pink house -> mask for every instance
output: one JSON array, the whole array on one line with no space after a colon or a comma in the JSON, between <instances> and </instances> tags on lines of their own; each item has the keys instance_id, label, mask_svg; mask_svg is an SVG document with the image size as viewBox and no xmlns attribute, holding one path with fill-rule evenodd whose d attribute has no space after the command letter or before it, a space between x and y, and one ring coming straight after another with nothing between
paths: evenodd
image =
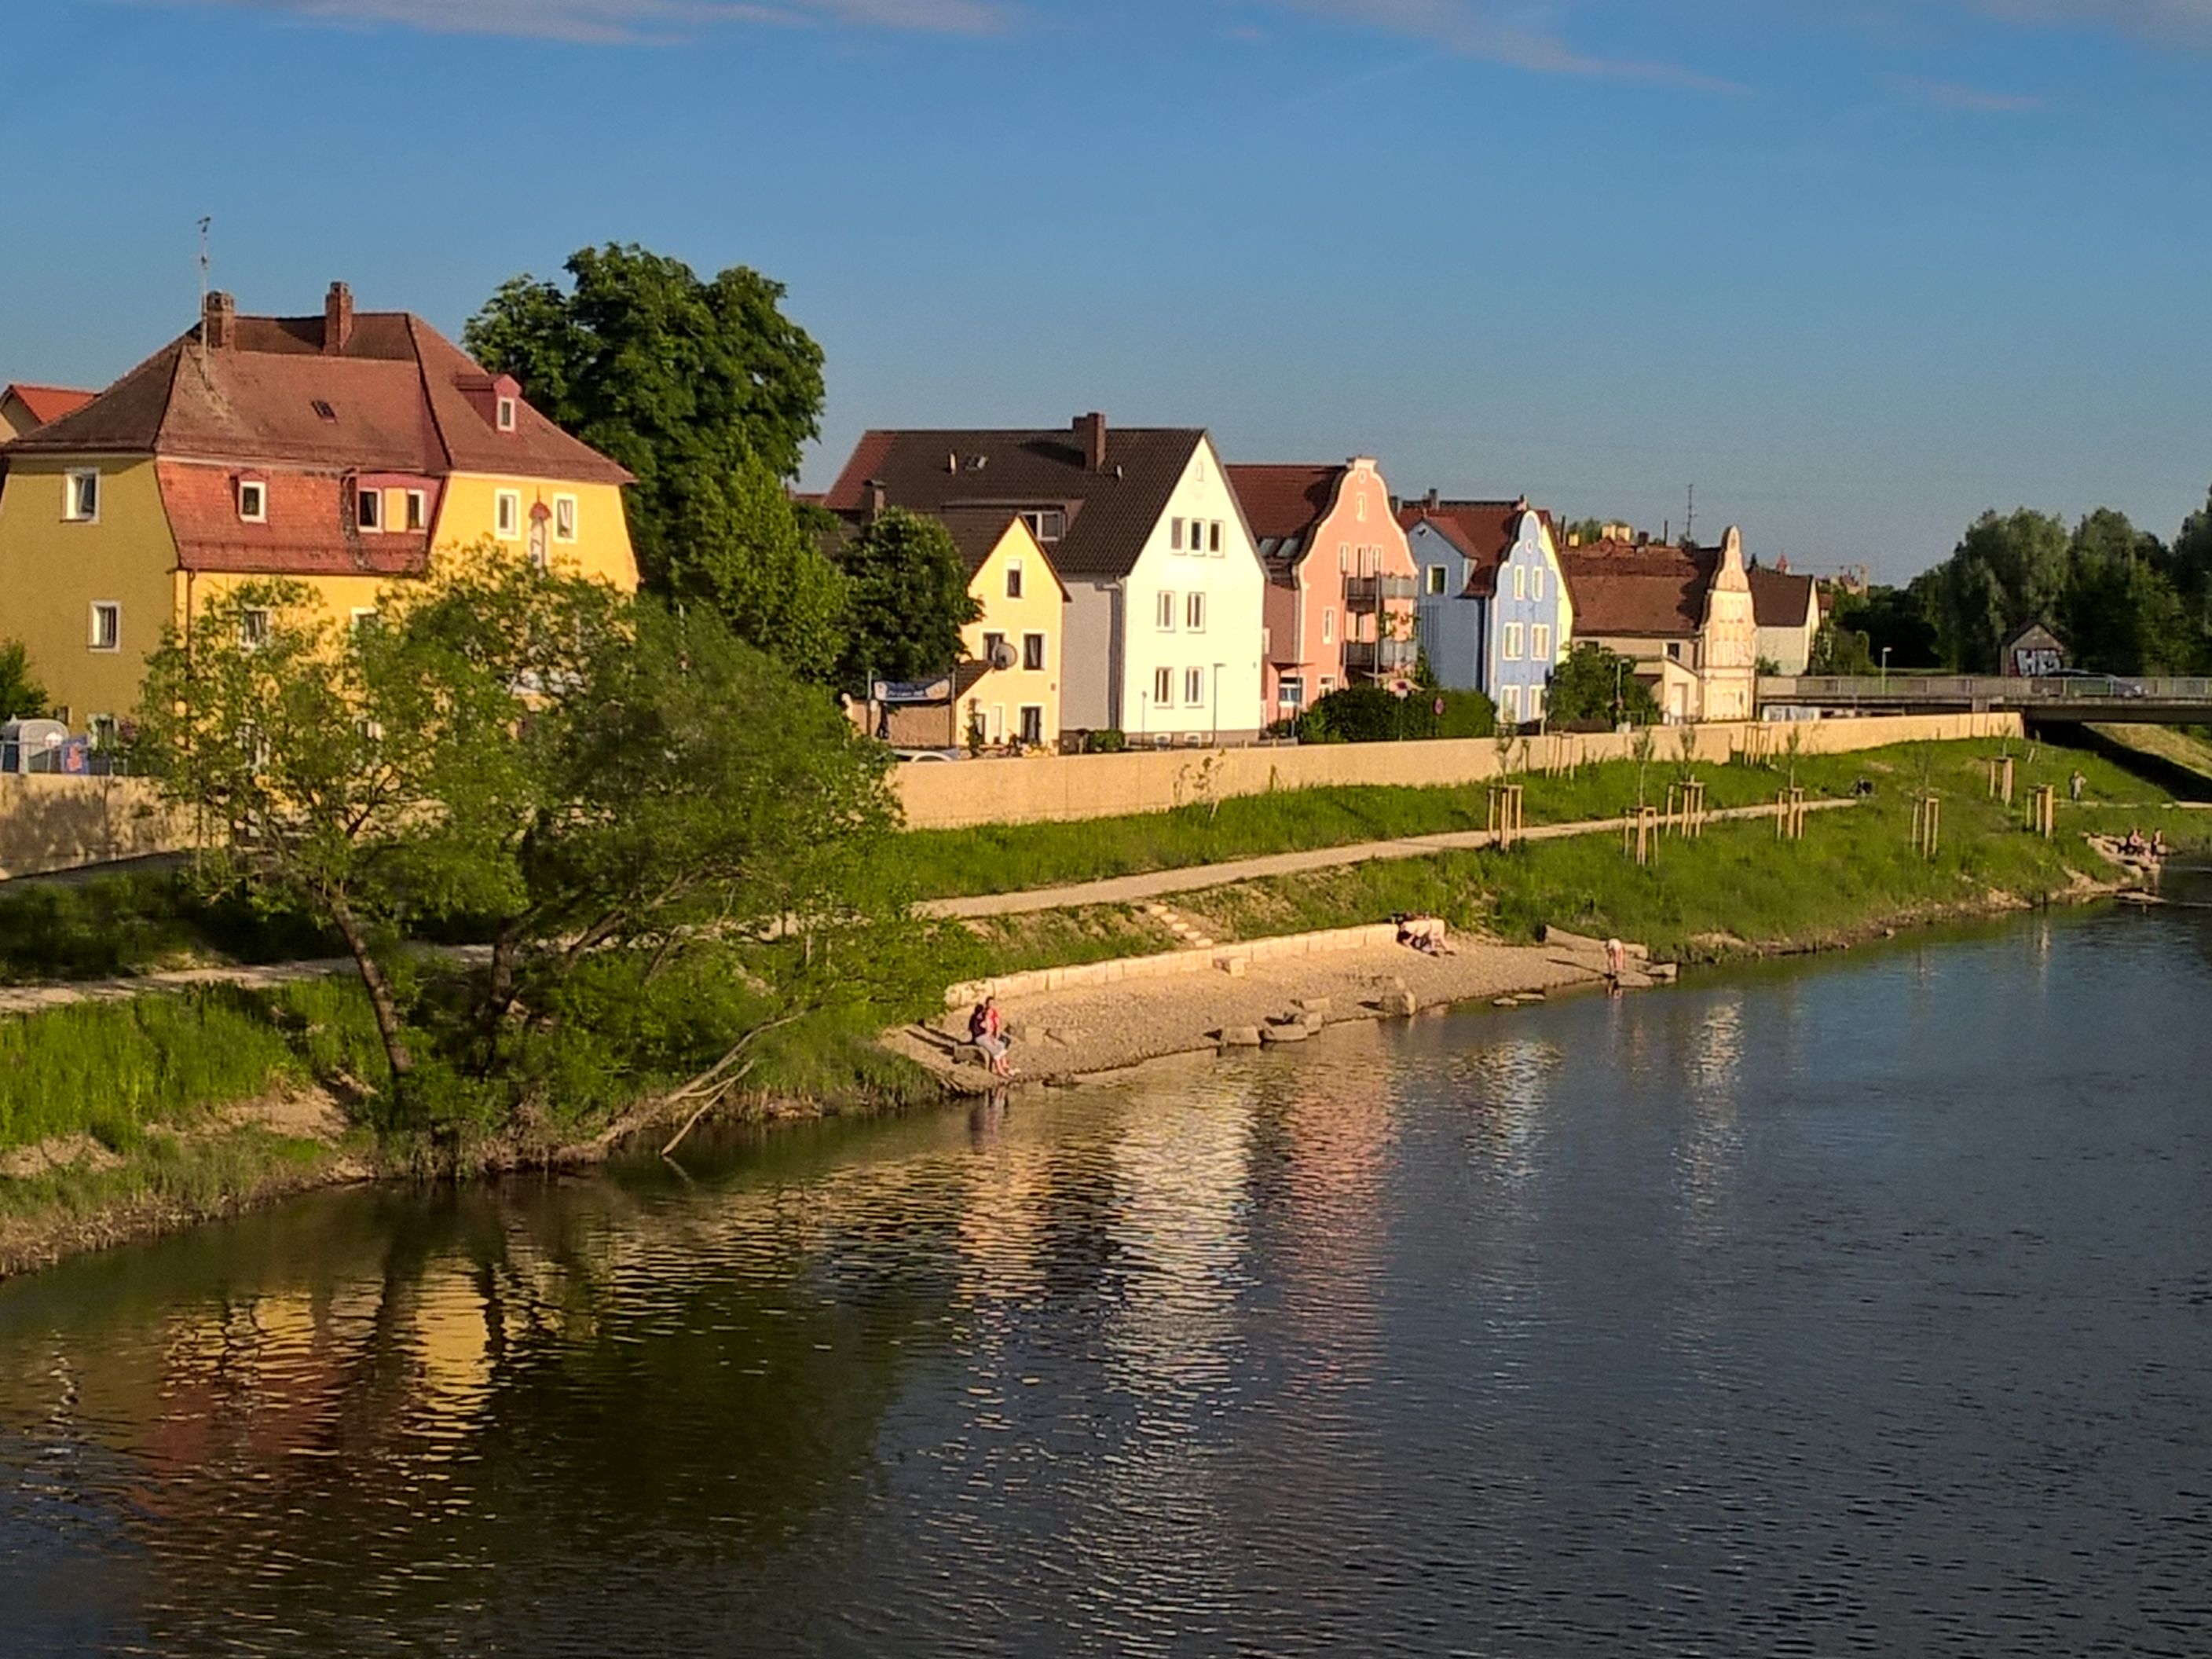
<instances>
[{"instance_id":1,"label":"pink house","mask_svg":"<svg viewBox=\"0 0 2212 1659\"><path fill-rule=\"evenodd\" d=\"M1372 459L1355 458L1342 465L1231 465L1228 472L1269 576L1265 599L1264 693L1273 719L1291 719L1332 690L1411 674L1415 660L1415 568L1387 486Z\"/></svg>"}]
</instances>

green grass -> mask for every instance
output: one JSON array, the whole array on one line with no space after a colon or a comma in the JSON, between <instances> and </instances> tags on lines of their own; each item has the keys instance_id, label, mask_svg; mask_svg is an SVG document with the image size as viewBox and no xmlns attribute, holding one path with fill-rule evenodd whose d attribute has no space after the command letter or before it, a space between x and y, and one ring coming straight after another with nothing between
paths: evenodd
<instances>
[{"instance_id":1,"label":"green grass","mask_svg":"<svg viewBox=\"0 0 2212 1659\"><path fill-rule=\"evenodd\" d=\"M1453 787L1348 787L1278 792L1150 814L1083 822L910 832L900 839L901 872L921 897L949 897L1017 891L1297 851L1486 828L1490 785ZM2004 747L2001 743L1904 745L1849 755L1778 761L1774 766L1703 765L1685 769L1664 735L1648 768L1626 761L1586 768L1574 776L1524 778L1526 818L1533 825L1614 817L1641 798L1663 806L1669 784L1687 772L1707 783L1707 805L1719 809L1769 804L1792 774L1814 798L1842 796L1863 777L1885 794L1915 787L1924 765L1936 766L1951 790L1986 789L1980 761ZM2163 804L2171 797L2094 753L2014 741L2023 791L2033 781L2061 783L2076 764L2088 780L2087 799Z\"/></svg>"},{"instance_id":2,"label":"green grass","mask_svg":"<svg viewBox=\"0 0 2212 1659\"><path fill-rule=\"evenodd\" d=\"M264 993L219 986L105 1004L88 1001L0 1020L0 1151L28 1146L53 1136L87 1134L115 1152L137 1148L149 1126L185 1124L204 1117L210 1108L255 1098L278 1085L372 1063L374 1036L365 999L356 982L337 981L298 984Z\"/></svg>"},{"instance_id":3,"label":"green grass","mask_svg":"<svg viewBox=\"0 0 2212 1659\"><path fill-rule=\"evenodd\" d=\"M343 949L333 937L301 915L264 915L241 902L210 902L194 895L181 872L139 871L66 882L23 881L0 885L0 982L93 979L210 963L259 963L331 956Z\"/></svg>"}]
</instances>

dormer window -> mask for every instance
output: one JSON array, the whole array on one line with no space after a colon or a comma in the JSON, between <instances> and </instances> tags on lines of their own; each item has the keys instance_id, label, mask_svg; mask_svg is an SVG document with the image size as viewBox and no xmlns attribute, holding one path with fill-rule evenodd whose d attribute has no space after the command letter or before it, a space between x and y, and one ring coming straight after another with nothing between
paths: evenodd
<instances>
[{"instance_id":1,"label":"dormer window","mask_svg":"<svg viewBox=\"0 0 2212 1659\"><path fill-rule=\"evenodd\" d=\"M356 520L357 528L363 532L377 532L381 531L381 491L370 488L361 488L356 493Z\"/></svg>"},{"instance_id":2,"label":"dormer window","mask_svg":"<svg viewBox=\"0 0 2212 1659\"><path fill-rule=\"evenodd\" d=\"M238 481L236 489L238 514L242 522L264 525L267 521L267 499L265 481L256 478L242 478Z\"/></svg>"},{"instance_id":3,"label":"dormer window","mask_svg":"<svg viewBox=\"0 0 2212 1659\"><path fill-rule=\"evenodd\" d=\"M511 432L515 429L517 418L517 404L514 398L501 396L495 402L495 424L501 432Z\"/></svg>"},{"instance_id":4,"label":"dormer window","mask_svg":"<svg viewBox=\"0 0 2212 1659\"><path fill-rule=\"evenodd\" d=\"M325 400L318 398L312 401L311 406L315 415L323 422L335 423L337 418L336 410L331 404Z\"/></svg>"}]
</instances>

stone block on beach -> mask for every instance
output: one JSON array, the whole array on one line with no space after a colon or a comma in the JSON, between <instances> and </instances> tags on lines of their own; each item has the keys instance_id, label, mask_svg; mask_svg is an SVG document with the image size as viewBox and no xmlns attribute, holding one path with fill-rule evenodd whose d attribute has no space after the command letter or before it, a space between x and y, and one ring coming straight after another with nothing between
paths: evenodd
<instances>
[{"instance_id":1,"label":"stone block on beach","mask_svg":"<svg viewBox=\"0 0 2212 1659\"><path fill-rule=\"evenodd\" d=\"M1215 959L1214 965L1218 969L1231 978L1245 977L1248 974L1249 966L1249 959L1242 956L1224 955Z\"/></svg>"},{"instance_id":2,"label":"stone block on beach","mask_svg":"<svg viewBox=\"0 0 2212 1659\"><path fill-rule=\"evenodd\" d=\"M1332 1011L1333 1000L1328 996L1299 999L1294 1001L1293 1006L1302 1013L1325 1015Z\"/></svg>"},{"instance_id":3,"label":"stone block on beach","mask_svg":"<svg viewBox=\"0 0 2212 1659\"><path fill-rule=\"evenodd\" d=\"M1224 1028L1218 1033L1218 1042L1224 1048L1256 1048L1262 1045L1262 1031L1257 1026L1237 1026Z\"/></svg>"},{"instance_id":4,"label":"stone block on beach","mask_svg":"<svg viewBox=\"0 0 2212 1659\"><path fill-rule=\"evenodd\" d=\"M1312 1032L1304 1025L1293 1024L1285 1025L1269 1025L1261 1033L1262 1042L1268 1046L1301 1042L1308 1040Z\"/></svg>"},{"instance_id":5,"label":"stone block on beach","mask_svg":"<svg viewBox=\"0 0 2212 1659\"><path fill-rule=\"evenodd\" d=\"M1419 1000L1411 991L1403 988L1386 994L1380 1000L1381 1012L1387 1017L1412 1018L1419 1012Z\"/></svg>"}]
</instances>

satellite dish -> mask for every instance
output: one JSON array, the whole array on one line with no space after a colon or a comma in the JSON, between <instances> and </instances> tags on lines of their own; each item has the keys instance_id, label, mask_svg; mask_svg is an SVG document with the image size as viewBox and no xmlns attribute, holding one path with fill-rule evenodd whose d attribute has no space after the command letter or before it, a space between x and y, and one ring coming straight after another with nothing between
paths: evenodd
<instances>
[{"instance_id":1,"label":"satellite dish","mask_svg":"<svg viewBox=\"0 0 2212 1659\"><path fill-rule=\"evenodd\" d=\"M1008 671L1015 667L1019 659L1018 653L1010 642L1001 640L994 644L989 653L988 660L992 668L1000 671Z\"/></svg>"}]
</instances>

